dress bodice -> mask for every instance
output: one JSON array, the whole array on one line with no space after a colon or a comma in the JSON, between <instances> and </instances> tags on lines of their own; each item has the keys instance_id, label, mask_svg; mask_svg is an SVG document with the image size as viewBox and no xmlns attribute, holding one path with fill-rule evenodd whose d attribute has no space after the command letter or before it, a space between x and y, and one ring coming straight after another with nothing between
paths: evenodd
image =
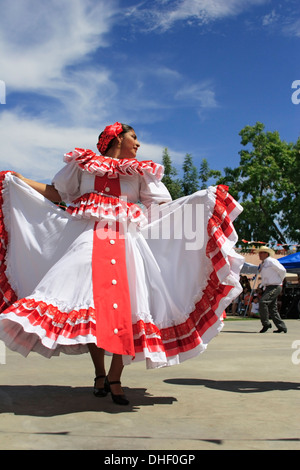
<instances>
[{"instance_id":1,"label":"dress bodice","mask_svg":"<svg viewBox=\"0 0 300 470\"><path fill-rule=\"evenodd\" d=\"M150 161L138 161L134 159L114 159L97 155L90 150L76 149L64 156L65 166L55 176L52 182L60 194L63 201L70 205L68 210L72 215L88 217L93 216L102 219L108 211L111 215L119 211L121 207L125 210L125 203L132 208L133 204L140 203L147 208L154 204L159 204L171 201L171 197L167 189L161 180L163 176L163 166ZM95 191L95 178L106 178L107 182L104 192ZM120 197L116 197L110 189L109 181L113 182L118 178L120 186ZM135 214L140 211L135 208Z\"/></svg>"}]
</instances>

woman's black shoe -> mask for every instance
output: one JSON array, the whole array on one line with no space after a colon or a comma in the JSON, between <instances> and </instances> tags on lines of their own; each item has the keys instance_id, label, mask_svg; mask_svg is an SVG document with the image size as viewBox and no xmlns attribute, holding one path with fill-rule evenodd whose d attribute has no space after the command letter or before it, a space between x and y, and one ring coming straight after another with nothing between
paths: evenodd
<instances>
[{"instance_id":1,"label":"woman's black shoe","mask_svg":"<svg viewBox=\"0 0 300 470\"><path fill-rule=\"evenodd\" d=\"M106 391L105 386L101 388L97 388L96 385L96 383L97 379L101 379L101 378L105 379L106 378L105 375L102 375L95 377L94 382L94 388L93 392L96 397L106 397L108 392Z\"/></svg>"},{"instance_id":2,"label":"woman's black shoe","mask_svg":"<svg viewBox=\"0 0 300 470\"><path fill-rule=\"evenodd\" d=\"M121 382L119 381L115 381L109 382L107 376L105 379L104 387L104 391L105 389L106 393L111 393L112 401L113 399L114 403L121 405L127 405L129 404L129 400L127 400L124 394L122 395L113 394L111 390L110 384L111 385L117 384L121 384Z\"/></svg>"}]
</instances>

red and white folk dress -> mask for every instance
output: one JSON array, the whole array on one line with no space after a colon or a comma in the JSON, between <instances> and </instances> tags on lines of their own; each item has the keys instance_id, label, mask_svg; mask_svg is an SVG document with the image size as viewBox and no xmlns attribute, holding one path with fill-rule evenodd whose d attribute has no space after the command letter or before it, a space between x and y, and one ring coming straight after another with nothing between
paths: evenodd
<instances>
[{"instance_id":1,"label":"red and white folk dress","mask_svg":"<svg viewBox=\"0 0 300 470\"><path fill-rule=\"evenodd\" d=\"M222 312L240 292L239 272L244 259L233 250L237 239L232 222L241 211L241 207L228 193L226 187L216 186L172 202L166 187L162 183L163 167L150 161L140 162L134 159L113 159L96 155L91 150L76 149L64 156L66 164L52 182L68 206L66 212L56 206L9 172L1 172L0 229L0 293L1 297L0 338L9 348L27 356L31 350L48 357L63 353L78 354L88 351L88 343L95 343L107 352L123 355L124 365L139 360L146 360L147 369L179 363L202 352L210 340L222 329Z\"/></svg>"}]
</instances>

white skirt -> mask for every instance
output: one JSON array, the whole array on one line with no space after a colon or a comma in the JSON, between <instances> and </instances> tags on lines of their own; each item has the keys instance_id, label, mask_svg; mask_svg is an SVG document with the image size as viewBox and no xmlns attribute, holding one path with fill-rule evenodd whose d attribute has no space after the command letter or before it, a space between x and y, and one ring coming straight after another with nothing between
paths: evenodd
<instances>
[{"instance_id":1,"label":"white skirt","mask_svg":"<svg viewBox=\"0 0 300 470\"><path fill-rule=\"evenodd\" d=\"M109 353L120 352L114 349L114 334L122 344L122 335L132 338L133 352L124 349L123 364L145 359L147 369L177 364L204 351L208 343L221 329L223 324L222 315L225 309L240 293L239 273L244 259L233 250L238 239L232 222L242 210L238 203L220 186L201 191L151 210L148 215L150 222L141 228L133 223L121 222L126 229L124 243L126 264L122 274L128 285L130 301L131 328L123 327L118 305L122 305L124 290L101 264L97 268L101 283L96 286L94 281L95 218L78 219L51 203L22 181L6 172L1 177L0 233L1 237L0 294L0 338L9 348L27 356L31 350L48 357L62 353L77 354L87 352L89 343L95 343ZM100 311L95 301L95 292L104 305L112 305L112 312ZM111 330L111 341L101 342L102 324Z\"/></svg>"}]
</instances>

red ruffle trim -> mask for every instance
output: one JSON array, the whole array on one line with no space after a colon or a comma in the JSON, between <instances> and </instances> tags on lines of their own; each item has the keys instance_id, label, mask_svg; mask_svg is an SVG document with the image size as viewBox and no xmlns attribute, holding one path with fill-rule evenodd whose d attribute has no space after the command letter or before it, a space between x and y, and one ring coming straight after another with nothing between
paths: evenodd
<instances>
[{"instance_id":1,"label":"red ruffle trim","mask_svg":"<svg viewBox=\"0 0 300 470\"><path fill-rule=\"evenodd\" d=\"M24 325L23 318L33 326L38 326L36 333L43 337L46 337L54 343L61 344L59 338L65 338L70 341L80 336L84 344L84 338L91 335L96 337L96 327L95 310L94 308L75 310L68 312L63 312L57 307L42 301L37 301L33 299L20 299L8 308L3 314L9 318L9 313L12 312L19 317L19 324ZM213 325L217 318L209 304L208 305L203 298L197 305L195 310L184 323L160 330L153 324L149 323L145 323L141 320L133 325L134 344L135 354L140 353L147 349L150 352L163 352L169 357L192 350L202 342L201 337L209 327ZM44 336L41 334L41 328L44 332ZM204 311L207 306L207 312Z\"/></svg>"},{"instance_id":2,"label":"red ruffle trim","mask_svg":"<svg viewBox=\"0 0 300 470\"><path fill-rule=\"evenodd\" d=\"M228 187L223 185L216 186L216 198L214 210L207 227L209 239L206 249L207 256L210 257L216 272L227 263L221 250L222 247L227 239L231 237L234 233L234 227L230 215L237 207L237 203L228 192Z\"/></svg>"},{"instance_id":3,"label":"red ruffle trim","mask_svg":"<svg viewBox=\"0 0 300 470\"><path fill-rule=\"evenodd\" d=\"M88 335L96 336L96 324L95 309L91 307L88 309L73 310L69 312L63 312L57 307L42 301L37 301L33 299L24 298L17 301L2 314L8 316L11 311L20 318L20 324L23 325L21 318L25 318L33 327L38 325L38 329L43 329L45 336L55 343L61 337L71 340L79 336L84 337ZM39 332L37 329L37 335Z\"/></svg>"},{"instance_id":4,"label":"red ruffle trim","mask_svg":"<svg viewBox=\"0 0 300 470\"><path fill-rule=\"evenodd\" d=\"M75 148L76 149L64 155L64 161L68 163L74 161L78 164L81 169L100 176L107 174L109 178L115 178L119 175L131 175L138 174L142 175L145 173L150 173L156 176L158 180L161 180L163 176L164 170L163 166L150 160L146 161L139 161L135 159L115 159L95 154L92 150L87 149Z\"/></svg>"},{"instance_id":5,"label":"red ruffle trim","mask_svg":"<svg viewBox=\"0 0 300 470\"><path fill-rule=\"evenodd\" d=\"M141 321L134 325L133 324L134 342L136 354L147 350L151 352L165 351L166 357L170 357L190 351L202 343L202 337L209 328L213 327L216 323L221 321L220 316L215 313L221 299L230 293L231 286L220 286L219 281L212 275L208 286L203 295L200 301L196 304L195 309L184 323L159 330L155 325Z\"/></svg>"},{"instance_id":6,"label":"red ruffle trim","mask_svg":"<svg viewBox=\"0 0 300 470\"><path fill-rule=\"evenodd\" d=\"M147 223L147 219L141 208L136 204L127 202L121 198L110 196L110 197L97 193L87 193L74 200L67 210L68 213L75 217L84 218L94 217L99 220L104 219L111 219L118 221L122 219L141 224Z\"/></svg>"}]
</instances>

